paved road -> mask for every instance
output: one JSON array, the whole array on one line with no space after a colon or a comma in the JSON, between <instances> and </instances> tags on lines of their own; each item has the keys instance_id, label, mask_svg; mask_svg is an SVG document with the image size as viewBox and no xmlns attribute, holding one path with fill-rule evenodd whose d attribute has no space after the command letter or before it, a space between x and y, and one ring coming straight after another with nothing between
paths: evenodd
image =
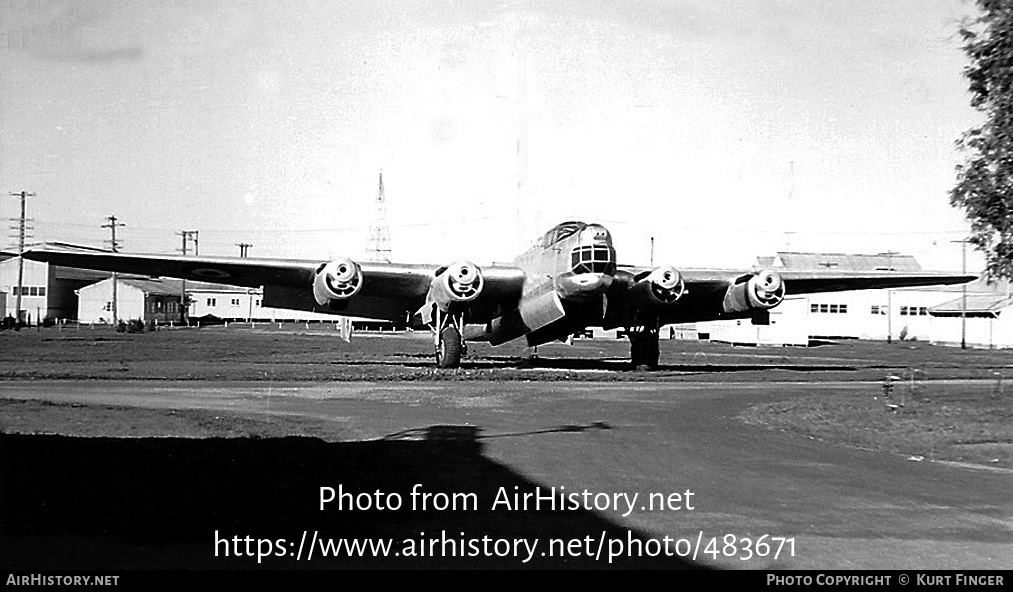
<instances>
[{"instance_id":1,"label":"paved road","mask_svg":"<svg viewBox=\"0 0 1013 592\"><path fill-rule=\"evenodd\" d=\"M771 557L706 557L706 562L728 567L947 569L1013 568L1013 473L928 462L913 462L901 456L850 449L742 424L736 417L747 405L801 393L878 388L863 383L647 384L473 382L296 384L159 382L2 382L2 397L153 407L212 409L264 416L282 415L340 422L358 438L371 439L436 425L478 426L483 455L542 487L559 491L638 495L633 511L609 509L599 512L605 519L654 537L722 539L717 548L725 550L723 536L794 538L794 554L784 547L778 560ZM650 510L645 503L651 494L681 493L680 510Z\"/></svg>"}]
</instances>

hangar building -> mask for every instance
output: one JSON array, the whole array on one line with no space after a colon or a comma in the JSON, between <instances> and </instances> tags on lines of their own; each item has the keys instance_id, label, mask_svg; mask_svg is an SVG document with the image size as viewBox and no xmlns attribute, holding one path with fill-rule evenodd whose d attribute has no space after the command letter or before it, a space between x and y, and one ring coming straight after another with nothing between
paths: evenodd
<instances>
[{"instance_id":1,"label":"hangar building","mask_svg":"<svg viewBox=\"0 0 1013 592\"><path fill-rule=\"evenodd\" d=\"M73 319L77 317L78 302L75 290L107 277L107 273L56 266L33 261L25 260L23 270L20 319L33 323L38 320L47 318L56 319ZM13 317L17 299L19 257L7 257L0 261L0 291L7 293L4 316L9 314Z\"/></svg>"},{"instance_id":2,"label":"hangar building","mask_svg":"<svg viewBox=\"0 0 1013 592\"><path fill-rule=\"evenodd\" d=\"M932 324L929 314L930 308L952 299L962 289L958 286L929 287L818 293L788 299L771 311L771 324L766 326L752 325L749 320L699 323L697 329L700 337L728 343L793 345L807 343L809 339L858 339L885 340L889 337L898 340L929 340L932 334ZM923 270L913 256L894 254L859 254L780 252L774 257L757 257L758 268L779 270L804 271L834 270L864 272L879 271L917 272Z\"/></svg>"}]
</instances>

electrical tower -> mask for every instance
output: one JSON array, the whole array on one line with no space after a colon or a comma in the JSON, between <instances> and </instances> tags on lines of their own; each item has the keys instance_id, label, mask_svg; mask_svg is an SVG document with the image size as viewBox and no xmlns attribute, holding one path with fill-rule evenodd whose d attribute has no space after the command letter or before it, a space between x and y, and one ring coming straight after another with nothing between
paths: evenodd
<instances>
[{"instance_id":1,"label":"electrical tower","mask_svg":"<svg viewBox=\"0 0 1013 592\"><path fill-rule=\"evenodd\" d=\"M11 230L15 231L18 244L19 263L18 266L18 281L16 290L15 311L16 321L20 323L22 319L21 311L22 297L24 290L23 286L24 264L23 253L25 249L26 239L30 238L32 229L31 224L31 219L26 217L26 202L28 197L34 197L36 194L23 191L18 193L10 193L11 196L20 198L20 216L17 218L11 218Z\"/></svg>"},{"instance_id":2,"label":"electrical tower","mask_svg":"<svg viewBox=\"0 0 1013 592\"><path fill-rule=\"evenodd\" d=\"M386 217L386 206L384 185L383 185L382 170L379 174L379 179L378 190L376 200L376 217L370 232L367 257L372 260L389 262L391 250L390 245L390 232Z\"/></svg>"},{"instance_id":3,"label":"electrical tower","mask_svg":"<svg viewBox=\"0 0 1013 592\"><path fill-rule=\"evenodd\" d=\"M236 243L240 250L240 257L245 259L248 255L248 249L254 245L247 243Z\"/></svg>"}]
</instances>

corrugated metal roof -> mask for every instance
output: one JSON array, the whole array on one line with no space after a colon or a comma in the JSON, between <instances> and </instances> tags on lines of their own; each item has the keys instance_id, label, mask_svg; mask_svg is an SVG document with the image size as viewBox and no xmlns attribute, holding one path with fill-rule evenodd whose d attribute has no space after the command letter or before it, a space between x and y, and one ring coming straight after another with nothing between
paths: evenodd
<instances>
[{"instance_id":1,"label":"corrugated metal roof","mask_svg":"<svg viewBox=\"0 0 1013 592\"><path fill-rule=\"evenodd\" d=\"M179 295L181 290L181 282L173 280L138 279L129 278L127 279L118 279L118 282L139 289L146 294L153 295Z\"/></svg>"},{"instance_id":2,"label":"corrugated metal roof","mask_svg":"<svg viewBox=\"0 0 1013 592\"><path fill-rule=\"evenodd\" d=\"M874 271L878 270L915 271L921 271L921 266L914 257L909 255L824 253L804 252L778 252L777 257L758 257L758 261L762 267L772 267L776 269L805 270L820 270L833 269L851 271Z\"/></svg>"},{"instance_id":3,"label":"corrugated metal roof","mask_svg":"<svg viewBox=\"0 0 1013 592\"><path fill-rule=\"evenodd\" d=\"M978 293L968 293L966 297L966 305L963 297L952 300L929 308L930 316L960 316L962 312L967 316L996 316L1013 304L1013 297L1004 294L990 293L986 294Z\"/></svg>"}]
</instances>

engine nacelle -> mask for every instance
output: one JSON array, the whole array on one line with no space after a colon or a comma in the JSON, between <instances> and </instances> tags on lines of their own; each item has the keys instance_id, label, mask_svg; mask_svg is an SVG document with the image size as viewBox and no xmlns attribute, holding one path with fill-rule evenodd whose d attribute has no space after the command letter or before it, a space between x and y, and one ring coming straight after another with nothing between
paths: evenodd
<instances>
[{"instance_id":1,"label":"engine nacelle","mask_svg":"<svg viewBox=\"0 0 1013 592\"><path fill-rule=\"evenodd\" d=\"M783 301L785 293L783 280L777 272L772 270L763 270L750 277L731 286L726 293L723 303L723 308L725 313L740 312L758 309L764 310L773 308Z\"/></svg>"},{"instance_id":2,"label":"engine nacelle","mask_svg":"<svg viewBox=\"0 0 1013 592\"><path fill-rule=\"evenodd\" d=\"M484 286L484 281L482 273L478 266L468 261L458 261L442 270L433 278L428 295L428 301L436 303L442 311L447 311L452 304L469 302L478 297Z\"/></svg>"},{"instance_id":3,"label":"engine nacelle","mask_svg":"<svg viewBox=\"0 0 1013 592\"><path fill-rule=\"evenodd\" d=\"M682 297L686 290L684 279L678 270L671 266L661 266L654 269L634 286L635 298L640 305L659 306L666 306L674 303Z\"/></svg>"},{"instance_id":4,"label":"engine nacelle","mask_svg":"<svg viewBox=\"0 0 1013 592\"><path fill-rule=\"evenodd\" d=\"M317 303L322 306L327 304L331 300L346 300L358 293L362 286L362 273L360 267L350 259L344 258L338 258L322 265L317 269L313 287L314 297Z\"/></svg>"}]
</instances>

